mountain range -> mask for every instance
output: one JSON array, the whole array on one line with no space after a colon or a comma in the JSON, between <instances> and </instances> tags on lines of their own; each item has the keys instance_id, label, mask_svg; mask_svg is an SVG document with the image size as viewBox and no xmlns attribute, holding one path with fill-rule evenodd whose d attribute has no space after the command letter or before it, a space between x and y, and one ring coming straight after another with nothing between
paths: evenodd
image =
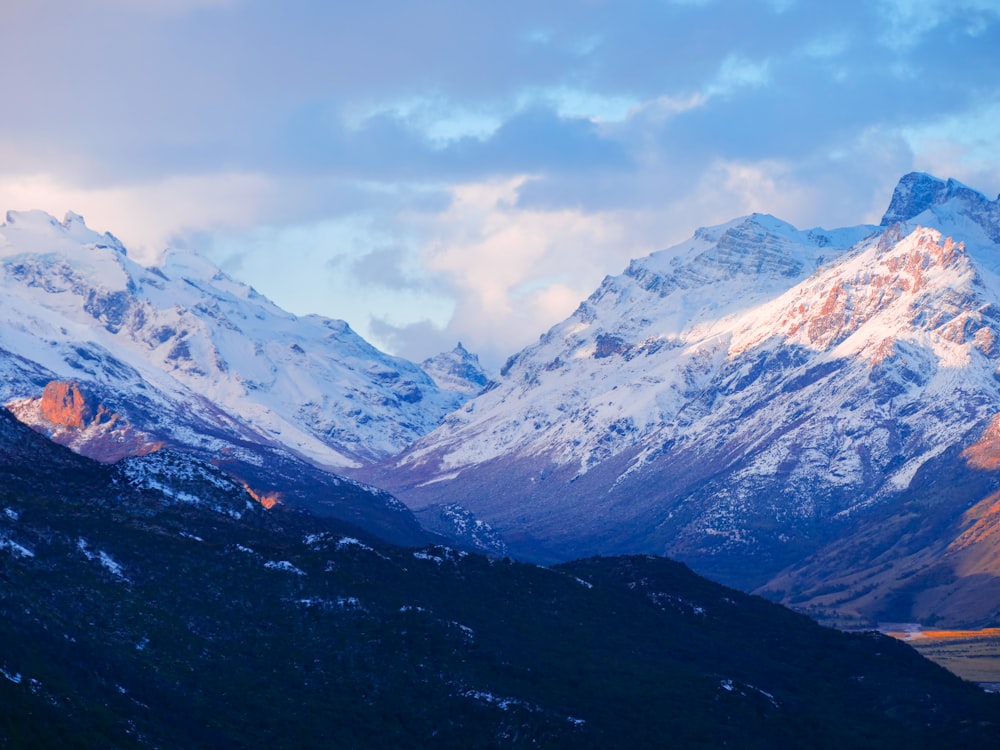
<instances>
[{"instance_id":1,"label":"mountain range","mask_svg":"<svg viewBox=\"0 0 1000 750\"><path fill-rule=\"evenodd\" d=\"M671 556L724 583L765 595L837 624L870 626L882 620L971 625L993 622L1000 614L998 534L1000 467L1000 203L954 181L914 172L901 178L880 225L804 230L760 213L697 231L687 242L631 262L621 275L606 278L571 316L512 357L494 379L462 345L419 365L382 353L336 319L290 315L191 251L169 250L158 267L140 266L113 235L94 233L73 213L60 222L41 212L9 213L0 235L0 399L18 419L81 454L110 464L167 451L210 463L267 505L281 505L339 518L393 543L418 545L449 538L456 546L549 564L593 555L650 554Z\"/></svg>"},{"instance_id":2,"label":"mountain range","mask_svg":"<svg viewBox=\"0 0 1000 750\"><path fill-rule=\"evenodd\" d=\"M407 509L384 493L346 479L336 471L398 452L468 398L469 385L461 377L481 378L474 357L461 349L438 357L433 367L449 378L443 388L417 364L379 352L341 321L288 314L247 286L236 281L191 251L169 251L160 266L148 268L135 263L114 235L93 233L79 216L69 213L62 223L41 212L8 212L0 239L0 398L19 419L86 456L109 462L170 446L217 463L263 498L302 505L359 523L391 541L421 543L428 539Z\"/></svg>"},{"instance_id":3,"label":"mountain range","mask_svg":"<svg viewBox=\"0 0 1000 750\"><path fill-rule=\"evenodd\" d=\"M905 644L872 632L840 632L815 620L860 630L885 620L943 625L995 625L1000 598L1000 204L956 182L916 173L901 178L880 225L804 230L759 213L698 231L687 242L634 261L491 378L463 345L417 364L379 352L341 321L289 314L191 251L171 250L156 268L136 264L116 237L94 233L73 213L61 221L39 212L10 213L0 232L0 509L0 747L598 747L681 746L993 748L1000 737L996 698L920 657Z\"/></svg>"},{"instance_id":4,"label":"mountain range","mask_svg":"<svg viewBox=\"0 0 1000 750\"><path fill-rule=\"evenodd\" d=\"M688 242L632 262L620 276L610 277L568 318L508 360L497 382L399 455L358 474L418 508L456 501L499 530L515 554L548 562L593 554L652 553L676 557L720 581L763 593L836 622L869 625L883 619L982 624L1000 617L997 541L997 441L1000 407L1000 204L956 182L916 173L901 178L880 225L803 231L769 215L756 214L696 232Z\"/></svg>"}]
</instances>

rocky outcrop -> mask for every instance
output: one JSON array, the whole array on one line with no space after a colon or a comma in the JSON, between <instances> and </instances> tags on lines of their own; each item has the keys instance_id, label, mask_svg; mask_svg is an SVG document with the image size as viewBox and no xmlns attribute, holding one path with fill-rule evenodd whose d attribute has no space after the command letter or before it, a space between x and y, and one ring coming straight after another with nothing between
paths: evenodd
<instances>
[{"instance_id":1,"label":"rocky outcrop","mask_svg":"<svg viewBox=\"0 0 1000 750\"><path fill-rule=\"evenodd\" d=\"M993 242L1000 242L1000 196L992 202L980 193L953 179L943 180L925 173L913 172L902 177L894 191L890 204L881 221L881 226L887 227L916 220L927 221L925 214L942 215L949 213L949 207L958 206L961 213L968 219L978 225Z\"/></svg>"},{"instance_id":2,"label":"rocky outcrop","mask_svg":"<svg viewBox=\"0 0 1000 750\"><path fill-rule=\"evenodd\" d=\"M90 458L106 463L112 463L126 457L145 455L162 447L162 442L150 435L134 428L124 417L101 403L97 396L75 381L54 380L46 384L40 397L17 400L6 405L8 409L21 421L54 441Z\"/></svg>"},{"instance_id":3,"label":"rocky outcrop","mask_svg":"<svg viewBox=\"0 0 1000 750\"><path fill-rule=\"evenodd\" d=\"M44 388L39 404L40 414L54 425L79 429L84 429L93 424L112 423L118 419L117 415L111 413L92 396L83 391L77 382L51 381Z\"/></svg>"}]
</instances>

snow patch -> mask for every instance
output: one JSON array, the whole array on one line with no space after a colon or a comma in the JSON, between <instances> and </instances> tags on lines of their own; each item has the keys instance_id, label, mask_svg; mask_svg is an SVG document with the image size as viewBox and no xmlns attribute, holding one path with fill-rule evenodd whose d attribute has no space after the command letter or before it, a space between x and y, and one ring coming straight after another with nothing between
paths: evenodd
<instances>
[{"instance_id":1,"label":"snow patch","mask_svg":"<svg viewBox=\"0 0 1000 750\"><path fill-rule=\"evenodd\" d=\"M526 707L533 711L535 707L520 699L510 698L497 696L489 691L469 690L461 694L462 696L476 701L496 706L503 711L507 711L512 707Z\"/></svg>"},{"instance_id":2,"label":"snow patch","mask_svg":"<svg viewBox=\"0 0 1000 750\"><path fill-rule=\"evenodd\" d=\"M26 547L7 537L0 536L0 549L6 549L16 558L31 558L35 557L35 553Z\"/></svg>"},{"instance_id":3,"label":"snow patch","mask_svg":"<svg viewBox=\"0 0 1000 750\"><path fill-rule=\"evenodd\" d=\"M376 551L370 546L353 537L348 537L344 536L336 544L336 550L342 550L349 547L356 547L362 550L370 552Z\"/></svg>"},{"instance_id":4,"label":"snow patch","mask_svg":"<svg viewBox=\"0 0 1000 750\"><path fill-rule=\"evenodd\" d=\"M118 578L127 582L129 579L125 576L123 566L112 558L106 551L99 550L95 553L90 550L89 543L82 537L78 539L77 548L84 556L88 560L92 561L96 560L106 569Z\"/></svg>"},{"instance_id":5,"label":"snow patch","mask_svg":"<svg viewBox=\"0 0 1000 750\"><path fill-rule=\"evenodd\" d=\"M15 684L21 684L23 679L21 674L17 672L10 672L4 668L0 668L0 675L1 675L11 682Z\"/></svg>"},{"instance_id":6,"label":"snow patch","mask_svg":"<svg viewBox=\"0 0 1000 750\"><path fill-rule=\"evenodd\" d=\"M298 599L294 602L300 606L308 608L316 608L326 610L334 609L345 610L358 610L363 608L359 599L353 596L347 597L338 597L335 599L330 599L319 597L311 597Z\"/></svg>"},{"instance_id":7,"label":"snow patch","mask_svg":"<svg viewBox=\"0 0 1000 750\"><path fill-rule=\"evenodd\" d=\"M444 562L444 558L421 551L413 551L413 557L420 560L424 560L436 562L435 563L440 566Z\"/></svg>"},{"instance_id":8,"label":"snow patch","mask_svg":"<svg viewBox=\"0 0 1000 750\"><path fill-rule=\"evenodd\" d=\"M720 681L720 687L727 692L732 693L737 693L743 697L747 697L747 690L755 693L767 699L770 704L775 708L780 708L780 704L772 693L752 685L739 683L731 679L724 679Z\"/></svg>"},{"instance_id":9,"label":"snow patch","mask_svg":"<svg viewBox=\"0 0 1000 750\"><path fill-rule=\"evenodd\" d=\"M279 561L268 561L264 563L264 567L270 569L288 572L301 576L306 576L305 572L286 560Z\"/></svg>"}]
</instances>

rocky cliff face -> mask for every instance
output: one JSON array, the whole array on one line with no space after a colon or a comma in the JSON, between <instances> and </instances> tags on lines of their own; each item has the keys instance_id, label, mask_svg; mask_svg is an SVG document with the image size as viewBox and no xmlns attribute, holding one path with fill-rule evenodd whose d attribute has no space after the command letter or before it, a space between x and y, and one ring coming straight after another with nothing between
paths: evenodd
<instances>
[{"instance_id":1,"label":"rocky cliff face","mask_svg":"<svg viewBox=\"0 0 1000 750\"><path fill-rule=\"evenodd\" d=\"M8 404L8 409L19 419L56 442L104 463L112 463L128 456L142 456L161 448L163 443L151 435L135 429L119 414L113 412L77 382L56 380L46 384L39 398L21 399Z\"/></svg>"},{"instance_id":2,"label":"rocky cliff face","mask_svg":"<svg viewBox=\"0 0 1000 750\"><path fill-rule=\"evenodd\" d=\"M55 425L82 429L94 423L106 423L114 420L114 416L108 413L106 409L92 398L87 396L82 392L77 382L53 381L45 385L39 406L42 417Z\"/></svg>"},{"instance_id":3,"label":"rocky cliff face","mask_svg":"<svg viewBox=\"0 0 1000 750\"><path fill-rule=\"evenodd\" d=\"M958 214L972 223L994 243L1000 243L1000 196L993 202L980 193L953 179L943 180L924 173L911 173L902 177L896 188L889 206L881 221L881 226L888 228L898 224L921 222L933 226L941 222L948 223Z\"/></svg>"}]
</instances>

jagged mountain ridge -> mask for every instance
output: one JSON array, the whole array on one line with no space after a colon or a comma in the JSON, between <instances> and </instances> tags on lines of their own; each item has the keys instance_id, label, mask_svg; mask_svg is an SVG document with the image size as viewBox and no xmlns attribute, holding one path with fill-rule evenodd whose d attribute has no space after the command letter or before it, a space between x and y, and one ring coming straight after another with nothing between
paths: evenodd
<instances>
[{"instance_id":1,"label":"jagged mountain ridge","mask_svg":"<svg viewBox=\"0 0 1000 750\"><path fill-rule=\"evenodd\" d=\"M916 173L902 178L881 226L802 232L770 216L754 215L696 233L687 243L631 263L623 275L609 278L573 315L509 361L497 386L462 407L411 449L366 477L383 484L413 507L458 501L499 529L515 553L553 560L585 554L644 551L674 555L728 582L751 588L765 584L781 571L794 580L796 564L825 546L851 537L874 509L894 508L927 475L919 470L978 441L997 412L1000 321L997 235L1000 204L958 183ZM962 513L984 497L970 496L935 505L935 533L954 540L968 529ZM1000 611L1000 598L974 615L977 620ZM962 612L930 609L939 616L962 619ZM853 614L875 617L877 608L864 607ZM841 558L842 571L861 562Z\"/></svg>"},{"instance_id":2,"label":"jagged mountain ridge","mask_svg":"<svg viewBox=\"0 0 1000 750\"><path fill-rule=\"evenodd\" d=\"M386 544L340 521L275 507L268 512L227 476L206 462L165 450L106 466L69 452L0 412L0 744L12 747L268 747L640 747L661 745L666 735L683 746L993 748L998 740L997 697L964 682L885 635L836 633L781 607L702 579L677 562L652 557L584 560L552 569L482 557L439 546L405 549Z\"/></svg>"},{"instance_id":3,"label":"jagged mountain ridge","mask_svg":"<svg viewBox=\"0 0 1000 750\"><path fill-rule=\"evenodd\" d=\"M470 396L477 395L490 381L489 376L480 364L478 356L469 352L460 342L450 352L443 352L422 362L421 367L429 375L442 390L453 391Z\"/></svg>"},{"instance_id":4,"label":"jagged mountain ridge","mask_svg":"<svg viewBox=\"0 0 1000 750\"><path fill-rule=\"evenodd\" d=\"M409 510L383 492L344 477L337 471L399 451L467 398L459 372L442 389L417 365L378 351L341 321L291 315L190 251L168 250L161 266L147 268L133 261L116 237L91 231L79 216L70 212L62 223L43 212L9 212L0 232L0 399L19 419L77 452L107 462L170 447L216 463L261 496L342 518L398 543L424 543L429 539Z\"/></svg>"},{"instance_id":5,"label":"jagged mountain ridge","mask_svg":"<svg viewBox=\"0 0 1000 750\"><path fill-rule=\"evenodd\" d=\"M220 449L209 436L218 431L263 444L282 446L317 464L334 468L359 465L398 451L434 426L465 397L438 387L418 365L382 353L354 333L346 323L313 315L300 317L289 314L194 253L181 250L168 251L160 267L146 268L132 261L115 237L93 233L75 213L60 222L41 212L10 212L0 230L2 348L5 376L0 392L3 402L40 396L41 386L52 380L81 380L119 400L119 409L130 422L162 439ZM139 418L128 413L143 398L157 403Z\"/></svg>"}]
</instances>

